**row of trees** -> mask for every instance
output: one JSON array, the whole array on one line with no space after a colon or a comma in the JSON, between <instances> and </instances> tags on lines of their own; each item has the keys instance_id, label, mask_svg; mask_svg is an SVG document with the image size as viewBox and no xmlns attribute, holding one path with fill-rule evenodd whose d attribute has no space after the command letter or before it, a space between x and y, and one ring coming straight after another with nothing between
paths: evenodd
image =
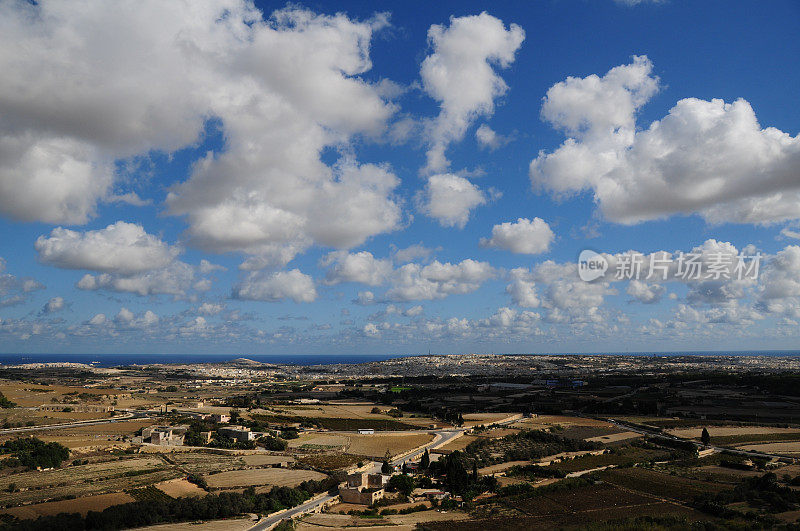
<instances>
[{"instance_id":1,"label":"row of trees","mask_svg":"<svg viewBox=\"0 0 800 531\"><path fill-rule=\"evenodd\" d=\"M330 478L322 481L307 481L295 488L277 487L266 493L259 494L251 487L241 493L225 492L218 495L210 494L202 498L156 499L123 504L110 507L101 512L91 511L84 517L77 513L43 517L36 520L17 520L0 524L0 531L35 531L45 529L55 529L62 531L116 530L164 523L197 520L207 520L227 518L249 513L266 514L286 508L294 507L310 498L313 494L331 489L337 483Z\"/></svg>"}]
</instances>

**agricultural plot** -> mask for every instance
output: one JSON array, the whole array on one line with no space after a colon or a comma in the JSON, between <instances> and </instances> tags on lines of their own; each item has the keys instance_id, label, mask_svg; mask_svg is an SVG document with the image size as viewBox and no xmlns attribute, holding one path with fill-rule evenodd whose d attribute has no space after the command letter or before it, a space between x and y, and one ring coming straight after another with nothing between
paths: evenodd
<instances>
[{"instance_id":1,"label":"agricultural plot","mask_svg":"<svg viewBox=\"0 0 800 531\"><path fill-rule=\"evenodd\" d=\"M211 489L227 489L262 485L295 487L304 481L325 479L326 475L315 471L296 469L268 468L264 469L240 470L223 472L206 476L206 480Z\"/></svg>"},{"instance_id":2,"label":"agricultural plot","mask_svg":"<svg viewBox=\"0 0 800 531\"><path fill-rule=\"evenodd\" d=\"M85 516L90 511L101 511L111 506L127 503L135 501L133 497L125 493L118 492L118 493L94 495L81 497L73 499L42 503L33 505L28 505L21 507L14 507L3 510L2 513L11 515L21 519L35 519L41 516L55 515L61 513L79 513Z\"/></svg>"},{"instance_id":3,"label":"agricultural plot","mask_svg":"<svg viewBox=\"0 0 800 531\"><path fill-rule=\"evenodd\" d=\"M380 458L384 457L387 451L393 456L403 453L428 443L433 440L434 436L426 433L421 434L398 434L384 435L380 434L370 435L350 435L347 448L347 452L351 454Z\"/></svg>"},{"instance_id":4,"label":"agricultural plot","mask_svg":"<svg viewBox=\"0 0 800 531\"><path fill-rule=\"evenodd\" d=\"M169 455L168 459L175 464L188 472L198 474L207 474L220 471L239 469L247 466L243 456L238 456L208 453L177 453Z\"/></svg>"},{"instance_id":5,"label":"agricultural plot","mask_svg":"<svg viewBox=\"0 0 800 531\"><path fill-rule=\"evenodd\" d=\"M800 439L800 429L794 428L782 428L766 426L710 426L706 428L710 436L716 440L719 437L757 436L764 437L759 440L769 440L773 437L787 436L791 438ZM699 440L702 433L702 427L695 427L693 428L683 428L666 430L668 433L683 438L695 439Z\"/></svg>"},{"instance_id":6,"label":"agricultural plot","mask_svg":"<svg viewBox=\"0 0 800 531\"><path fill-rule=\"evenodd\" d=\"M775 442L759 444L752 444L740 446L737 448L744 450L770 453L784 455L795 455L800 454L800 441L793 441L789 442Z\"/></svg>"},{"instance_id":7,"label":"agricultural plot","mask_svg":"<svg viewBox=\"0 0 800 531\"><path fill-rule=\"evenodd\" d=\"M630 466L639 463L661 460L665 459L669 457L669 453L665 451L646 449L632 446L618 449L614 451L603 453L598 455L590 454L577 457L550 464L549 468L555 469L568 473L583 471L612 465L617 466Z\"/></svg>"},{"instance_id":8,"label":"agricultural plot","mask_svg":"<svg viewBox=\"0 0 800 531\"><path fill-rule=\"evenodd\" d=\"M117 477L94 481L88 481L77 484L63 484L58 486L33 488L3 495L3 502L7 507L31 503L36 503L53 499L62 499L84 495L119 492L129 489L150 485L183 475L179 471L172 469L167 469L128 476L124 475Z\"/></svg>"},{"instance_id":9,"label":"agricultural plot","mask_svg":"<svg viewBox=\"0 0 800 531\"><path fill-rule=\"evenodd\" d=\"M632 468L608 469L600 473L604 481L625 488L645 493L662 498L673 499L683 502L691 501L696 497L706 493L715 493L724 490L727 486L711 482L697 480L636 467Z\"/></svg>"},{"instance_id":10,"label":"agricultural plot","mask_svg":"<svg viewBox=\"0 0 800 531\"><path fill-rule=\"evenodd\" d=\"M610 444L643 437L639 433L628 431L624 431L607 435L603 435L586 438L585 440L589 442L596 442L606 444Z\"/></svg>"},{"instance_id":11,"label":"agricultural plot","mask_svg":"<svg viewBox=\"0 0 800 531\"><path fill-rule=\"evenodd\" d=\"M165 493L167 495L173 498L192 497L201 497L207 495L207 492L184 478L178 478L166 481L154 485L154 487Z\"/></svg>"},{"instance_id":12,"label":"agricultural plot","mask_svg":"<svg viewBox=\"0 0 800 531\"><path fill-rule=\"evenodd\" d=\"M346 469L363 461L364 457L350 454L336 453L334 454L310 454L299 457L298 460L303 464L320 470L331 471Z\"/></svg>"}]
</instances>

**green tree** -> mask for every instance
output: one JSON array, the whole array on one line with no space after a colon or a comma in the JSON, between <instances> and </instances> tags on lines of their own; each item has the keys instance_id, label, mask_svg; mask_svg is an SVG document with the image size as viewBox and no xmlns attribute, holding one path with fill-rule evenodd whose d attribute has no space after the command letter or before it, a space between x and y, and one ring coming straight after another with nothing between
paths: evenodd
<instances>
[{"instance_id":1,"label":"green tree","mask_svg":"<svg viewBox=\"0 0 800 531\"><path fill-rule=\"evenodd\" d=\"M429 453L427 449L425 449L420 461L420 467L423 469L428 469L430 465L430 457Z\"/></svg>"},{"instance_id":2,"label":"green tree","mask_svg":"<svg viewBox=\"0 0 800 531\"><path fill-rule=\"evenodd\" d=\"M388 461L384 460L381 467L381 472L385 474L391 474L393 470L391 466Z\"/></svg>"},{"instance_id":3,"label":"green tree","mask_svg":"<svg viewBox=\"0 0 800 531\"><path fill-rule=\"evenodd\" d=\"M707 428L704 427L701 434L701 441L703 445L708 446L710 442L710 435L707 429Z\"/></svg>"},{"instance_id":4,"label":"green tree","mask_svg":"<svg viewBox=\"0 0 800 531\"><path fill-rule=\"evenodd\" d=\"M396 475L391 477L387 485L387 488L392 491L397 491L407 496L411 494L415 487L415 483L414 478L406 474Z\"/></svg>"}]
</instances>

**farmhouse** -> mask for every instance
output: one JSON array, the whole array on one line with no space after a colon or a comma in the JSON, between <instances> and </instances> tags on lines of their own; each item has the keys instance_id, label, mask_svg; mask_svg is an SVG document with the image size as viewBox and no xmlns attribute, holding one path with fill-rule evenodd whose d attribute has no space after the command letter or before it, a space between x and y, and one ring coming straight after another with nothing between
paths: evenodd
<instances>
[{"instance_id":1,"label":"farmhouse","mask_svg":"<svg viewBox=\"0 0 800 531\"><path fill-rule=\"evenodd\" d=\"M142 440L155 445L174 446L182 446L184 442L184 437L189 426L180 425L182 426L151 426L142 430Z\"/></svg>"},{"instance_id":2,"label":"farmhouse","mask_svg":"<svg viewBox=\"0 0 800 531\"><path fill-rule=\"evenodd\" d=\"M222 427L217 430L219 434L237 441L243 442L255 440L256 436L256 433L251 431L250 428L237 425L228 426Z\"/></svg>"},{"instance_id":3,"label":"farmhouse","mask_svg":"<svg viewBox=\"0 0 800 531\"><path fill-rule=\"evenodd\" d=\"M347 484L339 487L339 494L342 502L355 504L370 505L385 496L384 486L388 483L390 476L382 474L354 473L347 476Z\"/></svg>"}]
</instances>

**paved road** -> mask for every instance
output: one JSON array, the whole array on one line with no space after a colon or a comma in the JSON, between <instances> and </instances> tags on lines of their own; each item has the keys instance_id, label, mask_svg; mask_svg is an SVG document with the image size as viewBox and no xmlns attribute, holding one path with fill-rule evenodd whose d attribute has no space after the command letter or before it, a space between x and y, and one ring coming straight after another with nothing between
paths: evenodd
<instances>
[{"instance_id":1,"label":"paved road","mask_svg":"<svg viewBox=\"0 0 800 531\"><path fill-rule=\"evenodd\" d=\"M335 496L331 495L327 495L321 498L310 500L285 512L269 517L262 519L247 531L266 531L284 519L301 513L313 511L316 507L333 499Z\"/></svg>"}]
</instances>

